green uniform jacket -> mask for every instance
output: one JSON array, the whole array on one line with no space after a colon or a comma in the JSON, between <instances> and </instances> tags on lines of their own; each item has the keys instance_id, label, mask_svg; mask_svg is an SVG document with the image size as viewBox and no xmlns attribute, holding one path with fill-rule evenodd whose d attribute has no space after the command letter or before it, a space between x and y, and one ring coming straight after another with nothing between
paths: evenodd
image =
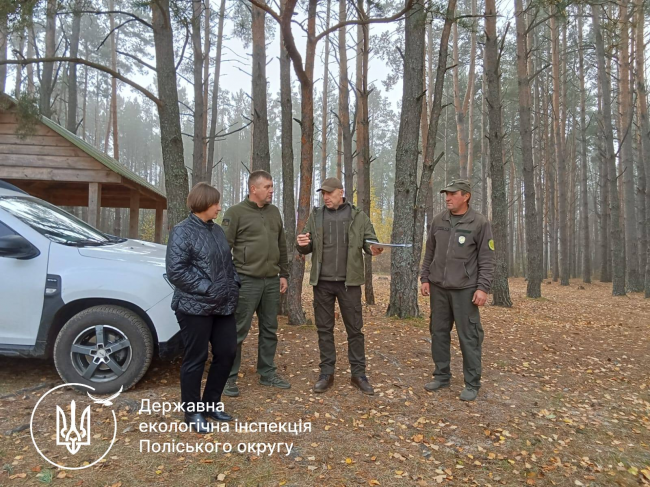
<instances>
[{"instance_id":1,"label":"green uniform jacket","mask_svg":"<svg viewBox=\"0 0 650 487\"><path fill-rule=\"evenodd\" d=\"M430 282L438 286L448 289L456 289L477 288L487 293L490 289L494 273L495 262L493 237L490 224L486 217L477 212L470 207L466 213L454 227L451 223L450 211L446 210L434 217L426 243L425 255L421 270L421 283Z\"/></svg>"},{"instance_id":2,"label":"green uniform jacket","mask_svg":"<svg viewBox=\"0 0 650 487\"><path fill-rule=\"evenodd\" d=\"M377 241L376 233L369 217L362 211L354 206L352 206L351 222L348 231L348 249L345 286L361 286L365 281L363 251L371 255L370 245L366 240ZM315 286L318 282L322 263L323 249L323 215L324 207L315 207L309 217L302 234L309 233L311 241L308 245L303 247L297 246L297 250L302 254L308 254L314 252L310 276L310 285Z\"/></svg>"},{"instance_id":3,"label":"green uniform jacket","mask_svg":"<svg viewBox=\"0 0 650 487\"><path fill-rule=\"evenodd\" d=\"M231 207L225 212L222 225L231 248L236 269L239 274L260 278L272 277L277 276L289 278L289 267L285 233L281 216L277 207L271 204L267 204L261 208L247 197L241 202Z\"/></svg>"}]
</instances>

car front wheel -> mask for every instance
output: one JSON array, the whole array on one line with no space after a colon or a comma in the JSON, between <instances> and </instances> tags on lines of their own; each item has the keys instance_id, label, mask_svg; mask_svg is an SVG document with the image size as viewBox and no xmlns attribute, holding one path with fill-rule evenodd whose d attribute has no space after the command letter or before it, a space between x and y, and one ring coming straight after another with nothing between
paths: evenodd
<instances>
[{"instance_id":1,"label":"car front wheel","mask_svg":"<svg viewBox=\"0 0 650 487\"><path fill-rule=\"evenodd\" d=\"M54 348L54 359L57 370L64 381L68 383L81 383L94 387L96 393L106 394L118 391L122 386L124 391L135 385L145 374L152 360L154 348L151 332L142 319L133 311L114 305L101 305L86 309L73 317L65 324L57 337Z\"/></svg>"}]
</instances>

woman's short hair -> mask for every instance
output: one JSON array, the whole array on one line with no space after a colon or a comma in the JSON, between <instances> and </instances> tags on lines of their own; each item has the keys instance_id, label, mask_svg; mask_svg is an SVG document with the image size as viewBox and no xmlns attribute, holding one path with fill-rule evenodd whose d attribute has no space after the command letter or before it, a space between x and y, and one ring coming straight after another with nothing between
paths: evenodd
<instances>
[{"instance_id":1,"label":"woman's short hair","mask_svg":"<svg viewBox=\"0 0 650 487\"><path fill-rule=\"evenodd\" d=\"M212 206L219 203L221 198L221 194L217 189L205 182L199 182L191 189L187 198L187 206L192 213L202 213Z\"/></svg>"}]
</instances>

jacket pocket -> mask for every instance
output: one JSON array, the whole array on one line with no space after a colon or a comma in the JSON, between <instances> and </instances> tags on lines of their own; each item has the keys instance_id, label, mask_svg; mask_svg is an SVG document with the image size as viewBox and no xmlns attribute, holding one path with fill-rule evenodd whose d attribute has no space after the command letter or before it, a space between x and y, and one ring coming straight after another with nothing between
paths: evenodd
<instances>
[{"instance_id":1,"label":"jacket pocket","mask_svg":"<svg viewBox=\"0 0 650 487\"><path fill-rule=\"evenodd\" d=\"M243 265L246 265L246 246L244 246L243 251Z\"/></svg>"}]
</instances>

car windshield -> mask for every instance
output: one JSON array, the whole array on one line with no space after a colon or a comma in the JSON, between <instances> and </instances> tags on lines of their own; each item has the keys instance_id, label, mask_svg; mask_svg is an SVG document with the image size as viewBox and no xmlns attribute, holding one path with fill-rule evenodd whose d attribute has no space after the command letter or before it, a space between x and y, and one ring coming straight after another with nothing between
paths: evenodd
<instances>
[{"instance_id":1,"label":"car windshield","mask_svg":"<svg viewBox=\"0 0 650 487\"><path fill-rule=\"evenodd\" d=\"M0 208L6 211L30 226L35 230L54 242L66 245L82 246L105 245L123 240L103 233L70 214L55 206L38 199L27 197L12 197L0 197Z\"/></svg>"}]
</instances>

